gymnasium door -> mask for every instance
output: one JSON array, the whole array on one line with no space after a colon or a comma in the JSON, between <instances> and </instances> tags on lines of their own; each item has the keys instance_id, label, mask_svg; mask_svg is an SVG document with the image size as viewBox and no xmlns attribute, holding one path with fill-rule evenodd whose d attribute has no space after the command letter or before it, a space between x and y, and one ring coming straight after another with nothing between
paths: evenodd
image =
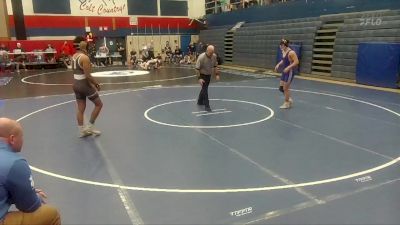
<instances>
[{"instance_id":1,"label":"gymnasium door","mask_svg":"<svg viewBox=\"0 0 400 225\"><path fill-rule=\"evenodd\" d=\"M181 49L185 55L186 54L188 53L188 47L191 41L191 35L182 35L180 39L181 44L180 42Z\"/></svg>"}]
</instances>

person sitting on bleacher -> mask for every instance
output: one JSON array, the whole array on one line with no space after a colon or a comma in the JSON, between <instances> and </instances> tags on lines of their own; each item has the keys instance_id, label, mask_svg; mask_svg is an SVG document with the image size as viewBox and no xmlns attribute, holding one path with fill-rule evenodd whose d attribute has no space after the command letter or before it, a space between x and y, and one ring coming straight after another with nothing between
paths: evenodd
<instances>
[{"instance_id":1,"label":"person sitting on bleacher","mask_svg":"<svg viewBox=\"0 0 400 225\"><path fill-rule=\"evenodd\" d=\"M153 69L157 69L159 68L161 64L161 60L158 58L154 58L156 59L149 59L151 60L144 61L140 64L141 68L145 70L149 70L153 68Z\"/></svg>"},{"instance_id":2,"label":"person sitting on bleacher","mask_svg":"<svg viewBox=\"0 0 400 225\"><path fill-rule=\"evenodd\" d=\"M137 66L138 60L137 62L136 51L134 50L133 49L130 53L130 68L131 68L135 69Z\"/></svg>"},{"instance_id":3,"label":"person sitting on bleacher","mask_svg":"<svg viewBox=\"0 0 400 225\"><path fill-rule=\"evenodd\" d=\"M107 61L108 57L107 59L109 53L109 49L107 48L106 44L104 44L99 48L98 53L98 54L100 58L99 63L103 63L104 67L105 66L108 64ZM99 64L98 66L100 66Z\"/></svg>"},{"instance_id":4,"label":"person sitting on bleacher","mask_svg":"<svg viewBox=\"0 0 400 225\"><path fill-rule=\"evenodd\" d=\"M66 68L72 68L71 61L72 51L72 47L67 43L69 42L65 41L62 46L61 49L61 59L64 64Z\"/></svg>"},{"instance_id":5,"label":"person sitting on bleacher","mask_svg":"<svg viewBox=\"0 0 400 225\"><path fill-rule=\"evenodd\" d=\"M190 62L195 62L196 60L196 45L193 43L191 43L188 47L188 55L190 59Z\"/></svg>"},{"instance_id":6,"label":"person sitting on bleacher","mask_svg":"<svg viewBox=\"0 0 400 225\"><path fill-rule=\"evenodd\" d=\"M180 60L180 64L188 64L186 65L191 64L191 60L189 55L185 55L183 58L183 59Z\"/></svg>"},{"instance_id":7,"label":"person sitting on bleacher","mask_svg":"<svg viewBox=\"0 0 400 225\"><path fill-rule=\"evenodd\" d=\"M146 51L142 51L142 59L140 63L139 64L141 68L145 70L149 70L153 68L153 69L157 69L161 66L162 58L160 53L158 54L156 58L151 58Z\"/></svg>"},{"instance_id":8,"label":"person sitting on bleacher","mask_svg":"<svg viewBox=\"0 0 400 225\"><path fill-rule=\"evenodd\" d=\"M157 69L161 67L162 63L163 62L162 57L160 53L158 53L158 55L156 57L157 63L155 69Z\"/></svg>"},{"instance_id":9,"label":"person sitting on bleacher","mask_svg":"<svg viewBox=\"0 0 400 225\"><path fill-rule=\"evenodd\" d=\"M155 58L154 51L154 42L152 39L151 42L147 44L147 47L150 59L151 58Z\"/></svg>"},{"instance_id":10,"label":"person sitting on bleacher","mask_svg":"<svg viewBox=\"0 0 400 225\"><path fill-rule=\"evenodd\" d=\"M8 49L6 47L4 43L3 42L0 46L0 72L5 72L7 66L8 60L9 59L8 56Z\"/></svg>"},{"instance_id":11,"label":"person sitting on bleacher","mask_svg":"<svg viewBox=\"0 0 400 225\"><path fill-rule=\"evenodd\" d=\"M147 70L148 69L150 64L148 63L149 59L150 61L147 49L147 46L143 48L139 54L140 56L139 64L140 68Z\"/></svg>"},{"instance_id":12,"label":"person sitting on bleacher","mask_svg":"<svg viewBox=\"0 0 400 225\"><path fill-rule=\"evenodd\" d=\"M21 43L17 43L17 47L13 50L14 56L14 61L16 64L16 72L19 73L21 73L20 72L19 68L21 63L24 68L26 72L27 71L25 63L26 59L26 55L22 53L26 52L23 50Z\"/></svg>"},{"instance_id":13,"label":"person sitting on bleacher","mask_svg":"<svg viewBox=\"0 0 400 225\"><path fill-rule=\"evenodd\" d=\"M182 58L183 58L183 54L181 50L178 46L176 46L173 57L173 62L175 63L179 63Z\"/></svg>"},{"instance_id":14,"label":"person sitting on bleacher","mask_svg":"<svg viewBox=\"0 0 400 225\"><path fill-rule=\"evenodd\" d=\"M165 55L166 55L164 59L164 63L165 62L171 63L172 57L173 53L172 55L172 50L170 46L169 47L169 43L167 40L166 44L165 49L164 47Z\"/></svg>"},{"instance_id":15,"label":"person sitting on bleacher","mask_svg":"<svg viewBox=\"0 0 400 225\"><path fill-rule=\"evenodd\" d=\"M45 50L46 54L45 52L45 59L47 63L51 63L51 64L55 63L55 50L50 43L49 45L48 43L48 46Z\"/></svg>"},{"instance_id":16,"label":"person sitting on bleacher","mask_svg":"<svg viewBox=\"0 0 400 225\"><path fill-rule=\"evenodd\" d=\"M118 42L117 43L117 50L118 52L121 57L121 62L123 66L125 66L126 58L126 50L123 44Z\"/></svg>"}]
</instances>

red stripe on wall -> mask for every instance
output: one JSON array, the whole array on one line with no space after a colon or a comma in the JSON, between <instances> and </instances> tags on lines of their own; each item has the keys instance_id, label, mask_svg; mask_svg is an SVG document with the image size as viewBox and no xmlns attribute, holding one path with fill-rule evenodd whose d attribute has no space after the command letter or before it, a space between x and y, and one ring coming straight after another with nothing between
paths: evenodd
<instances>
[{"instance_id":1,"label":"red stripe on wall","mask_svg":"<svg viewBox=\"0 0 400 225\"><path fill-rule=\"evenodd\" d=\"M190 28L194 29L197 28L193 25L195 24L194 22L191 27L190 25L189 27L190 19L186 18L156 18L144 17L140 18L139 16L138 21L140 27L144 27L145 25L148 27L152 25L155 27L161 26L161 28L168 28L168 24L170 28L176 28L179 26L180 29L190 29Z\"/></svg>"},{"instance_id":2,"label":"red stripe on wall","mask_svg":"<svg viewBox=\"0 0 400 225\"><path fill-rule=\"evenodd\" d=\"M129 22L130 18L128 17L116 17L115 19L116 27L119 28L129 28L130 26Z\"/></svg>"},{"instance_id":3,"label":"red stripe on wall","mask_svg":"<svg viewBox=\"0 0 400 225\"><path fill-rule=\"evenodd\" d=\"M91 27L108 27L111 31L112 27L112 17L87 17L88 19L88 26Z\"/></svg>"},{"instance_id":4,"label":"red stripe on wall","mask_svg":"<svg viewBox=\"0 0 400 225\"><path fill-rule=\"evenodd\" d=\"M25 24L26 28L73 28L84 27L85 25L84 21L84 17L70 16L25 16Z\"/></svg>"}]
</instances>

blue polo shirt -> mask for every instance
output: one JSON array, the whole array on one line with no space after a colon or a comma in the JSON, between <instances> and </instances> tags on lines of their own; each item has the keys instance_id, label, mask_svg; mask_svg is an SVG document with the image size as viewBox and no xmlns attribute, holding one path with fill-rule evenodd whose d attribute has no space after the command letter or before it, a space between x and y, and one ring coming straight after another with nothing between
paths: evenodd
<instances>
[{"instance_id":1,"label":"blue polo shirt","mask_svg":"<svg viewBox=\"0 0 400 225\"><path fill-rule=\"evenodd\" d=\"M26 160L17 153L13 151L7 143L0 141L0 220L4 218L12 204L15 204L18 210L29 213L34 211L41 206L41 201L34 189L34 184L30 168Z\"/></svg>"}]
</instances>

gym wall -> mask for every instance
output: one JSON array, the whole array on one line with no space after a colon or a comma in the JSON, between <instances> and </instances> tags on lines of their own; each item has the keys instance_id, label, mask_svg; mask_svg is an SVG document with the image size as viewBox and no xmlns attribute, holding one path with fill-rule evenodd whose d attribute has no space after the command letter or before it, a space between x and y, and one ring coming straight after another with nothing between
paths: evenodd
<instances>
[{"instance_id":1,"label":"gym wall","mask_svg":"<svg viewBox=\"0 0 400 225\"><path fill-rule=\"evenodd\" d=\"M38 39L71 39L75 36L82 35L89 29L96 36L118 37L136 34L144 35L165 34L198 34L196 23L190 24L190 18L198 17L200 11L204 14L204 10L198 7L203 2L204 9L204 0L94 0L28 0L6 0L8 16L10 22L9 26L11 35L15 40L16 31L12 5L12 1L23 1L23 9L26 32L27 39L33 40ZM175 9L167 9L172 6ZM131 20L135 22L132 26Z\"/></svg>"}]
</instances>

